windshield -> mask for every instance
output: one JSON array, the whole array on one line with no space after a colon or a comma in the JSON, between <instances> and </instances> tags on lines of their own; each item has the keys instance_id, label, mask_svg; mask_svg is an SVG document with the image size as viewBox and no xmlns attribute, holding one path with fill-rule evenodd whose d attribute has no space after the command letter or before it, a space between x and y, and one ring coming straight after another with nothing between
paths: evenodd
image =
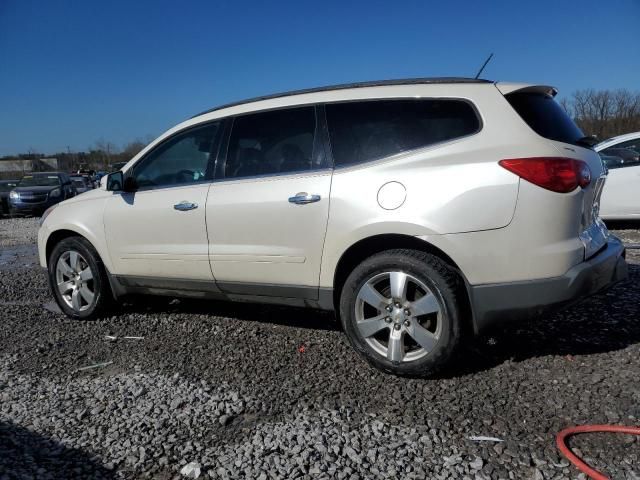
<instances>
[{"instance_id":1,"label":"windshield","mask_svg":"<svg viewBox=\"0 0 640 480\"><path fill-rule=\"evenodd\" d=\"M16 187L17 183L18 182L0 182L0 192L6 192L11 190Z\"/></svg>"},{"instance_id":2,"label":"windshield","mask_svg":"<svg viewBox=\"0 0 640 480\"><path fill-rule=\"evenodd\" d=\"M19 187L42 186L55 186L60 185L60 181L58 175L28 175L23 177L20 181L18 185Z\"/></svg>"}]
</instances>

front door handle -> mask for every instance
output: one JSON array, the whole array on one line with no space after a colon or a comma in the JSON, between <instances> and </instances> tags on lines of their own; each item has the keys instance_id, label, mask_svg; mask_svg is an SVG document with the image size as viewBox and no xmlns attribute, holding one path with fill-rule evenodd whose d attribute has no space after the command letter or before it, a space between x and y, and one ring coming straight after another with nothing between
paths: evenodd
<instances>
[{"instance_id":1,"label":"front door handle","mask_svg":"<svg viewBox=\"0 0 640 480\"><path fill-rule=\"evenodd\" d=\"M198 204L186 201L182 201L176 204L172 207L176 210L181 211L185 211L192 210L198 208Z\"/></svg>"},{"instance_id":2,"label":"front door handle","mask_svg":"<svg viewBox=\"0 0 640 480\"><path fill-rule=\"evenodd\" d=\"M313 194L311 195L305 192L298 192L295 196L289 197L288 201L291 203L302 205L316 202L320 201L321 197L322 196Z\"/></svg>"}]
</instances>

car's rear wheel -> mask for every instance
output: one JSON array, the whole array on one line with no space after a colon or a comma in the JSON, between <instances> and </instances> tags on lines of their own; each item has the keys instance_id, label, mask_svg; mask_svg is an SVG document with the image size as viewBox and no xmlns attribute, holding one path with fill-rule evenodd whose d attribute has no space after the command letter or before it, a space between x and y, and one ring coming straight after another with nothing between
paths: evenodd
<instances>
[{"instance_id":1,"label":"car's rear wheel","mask_svg":"<svg viewBox=\"0 0 640 480\"><path fill-rule=\"evenodd\" d=\"M69 237L58 243L54 248L48 261L48 272L50 287L59 306L67 316L78 319L93 319L102 314L110 303L112 296L105 269L98 254L90 243L82 237Z\"/></svg>"},{"instance_id":2,"label":"car's rear wheel","mask_svg":"<svg viewBox=\"0 0 640 480\"><path fill-rule=\"evenodd\" d=\"M401 375L422 376L435 374L451 358L460 341L460 308L458 296L458 276L450 267L435 256L412 250L390 250L370 257L355 268L343 286L340 304L340 316L345 331L353 347L374 366L388 372Z\"/></svg>"}]
</instances>

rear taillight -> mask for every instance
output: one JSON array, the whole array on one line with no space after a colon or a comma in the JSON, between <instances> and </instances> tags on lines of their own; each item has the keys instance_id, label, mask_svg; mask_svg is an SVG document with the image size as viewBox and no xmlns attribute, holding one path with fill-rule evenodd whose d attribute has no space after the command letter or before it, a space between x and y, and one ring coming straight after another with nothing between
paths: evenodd
<instances>
[{"instance_id":1,"label":"rear taillight","mask_svg":"<svg viewBox=\"0 0 640 480\"><path fill-rule=\"evenodd\" d=\"M591 173L587 164L581 160L559 157L532 157L530 158L506 159L499 162L502 167L514 173L520 177L536 185L549 190L560 193L567 193L572 191L579 187L585 188L591 183Z\"/></svg>"}]
</instances>

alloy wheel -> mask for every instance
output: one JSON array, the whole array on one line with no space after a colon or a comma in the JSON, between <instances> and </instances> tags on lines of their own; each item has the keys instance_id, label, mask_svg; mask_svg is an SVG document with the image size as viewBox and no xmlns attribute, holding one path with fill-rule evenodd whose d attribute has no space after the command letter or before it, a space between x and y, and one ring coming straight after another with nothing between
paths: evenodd
<instances>
[{"instance_id":1,"label":"alloy wheel","mask_svg":"<svg viewBox=\"0 0 640 480\"><path fill-rule=\"evenodd\" d=\"M439 340L442 328L444 310L439 300L425 283L413 276L401 271L392 271L375 275L364 283L358 292L355 307L356 326L360 334L371 348L386 359L394 363L415 361L427 355L435 346Z\"/></svg>"},{"instance_id":2,"label":"alloy wheel","mask_svg":"<svg viewBox=\"0 0 640 480\"><path fill-rule=\"evenodd\" d=\"M86 310L92 305L95 295L94 275L88 262L78 251L71 250L63 252L58 259L56 266L56 285L62 299L68 307L72 308L75 312L81 312Z\"/></svg>"}]
</instances>

